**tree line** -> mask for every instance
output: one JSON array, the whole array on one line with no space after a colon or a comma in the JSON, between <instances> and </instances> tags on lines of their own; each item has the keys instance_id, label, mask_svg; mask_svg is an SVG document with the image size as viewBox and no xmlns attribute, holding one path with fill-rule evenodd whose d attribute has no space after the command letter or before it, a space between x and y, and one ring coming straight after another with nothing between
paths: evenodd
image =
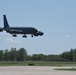
<instances>
[{"instance_id":1,"label":"tree line","mask_svg":"<svg viewBox=\"0 0 76 75\"><path fill-rule=\"evenodd\" d=\"M74 61L72 62L76 61L76 49L70 49L70 51L62 52L64 53L60 54L60 57L63 58L67 59L69 61Z\"/></svg>"},{"instance_id":2,"label":"tree line","mask_svg":"<svg viewBox=\"0 0 76 75\"><path fill-rule=\"evenodd\" d=\"M70 51L63 52L62 54L56 55L50 55L38 54L28 55L26 49L25 48L21 48L17 50L16 48L11 48L10 50L6 49L4 50L0 50L0 61L76 61L76 49L70 49Z\"/></svg>"},{"instance_id":3,"label":"tree line","mask_svg":"<svg viewBox=\"0 0 76 75\"><path fill-rule=\"evenodd\" d=\"M0 61L25 61L26 57L27 57L27 53L25 49L24 48L20 48L18 51L16 48L11 48L10 50L6 49L4 50L0 50Z\"/></svg>"}]
</instances>

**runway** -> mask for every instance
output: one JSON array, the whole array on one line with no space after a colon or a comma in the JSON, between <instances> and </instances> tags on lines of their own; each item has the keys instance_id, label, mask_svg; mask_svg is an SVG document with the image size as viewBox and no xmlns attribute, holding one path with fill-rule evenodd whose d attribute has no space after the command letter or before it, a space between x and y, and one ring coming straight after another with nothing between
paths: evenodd
<instances>
[{"instance_id":1,"label":"runway","mask_svg":"<svg viewBox=\"0 0 76 75\"><path fill-rule=\"evenodd\" d=\"M3 66L1 67L0 68L0 75L76 75L76 71L65 71L55 70L53 69L59 68L63 68L61 67L57 67L43 66ZM67 68L67 67L66 66L66 68Z\"/></svg>"}]
</instances>

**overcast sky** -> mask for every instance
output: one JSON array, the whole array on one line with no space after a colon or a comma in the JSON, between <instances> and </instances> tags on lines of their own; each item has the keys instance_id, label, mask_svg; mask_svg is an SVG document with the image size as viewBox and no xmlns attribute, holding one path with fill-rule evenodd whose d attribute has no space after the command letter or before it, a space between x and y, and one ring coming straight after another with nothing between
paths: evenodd
<instances>
[{"instance_id":1,"label":"overcast sky","mask_svg":"<svg viewBox=\"0 0 76 75\"><path fill-rule=\"evenodd\" d=\"M44 32L44 36L34 37L32 38L30 35L26 38L21 37L24 35L18 35L17 38L13 37L9 34L5 32L6 31L0 33L0 49L10 49L12 47L19 49L19 48L23 47L27 50L28 54L40 53L47 54L59 54L65 51L69 51L72 48L76 48L76 0L0 0L0 27L3 27L3 14L6 14L9 24L12 27L22 27L20 26L27 27L34 27L38 29L39 31L43 31Z\"/></svg>"}]
</instances>

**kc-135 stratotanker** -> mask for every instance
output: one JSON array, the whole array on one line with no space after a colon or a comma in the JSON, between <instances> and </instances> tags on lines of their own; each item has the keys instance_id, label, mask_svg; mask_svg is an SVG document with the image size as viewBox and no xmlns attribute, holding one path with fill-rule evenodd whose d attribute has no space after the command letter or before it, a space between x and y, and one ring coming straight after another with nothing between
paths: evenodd
<instances>
[{"instance_id":1,"label":"kc-135 stratotanker","mask_svg":"<svg viewBox=\"0 0 76 75\"><path fill-rule=\"evenodd\" d=\"M3 17L4 27L2 27L4 28L0 27L0 32L4 31L3 30L7 32L8 33L12 34L14 36L12 37L17 37L17 34L23 34L23 38L24 36L26 38L28 33L29 35L30 33L31 37L36 36L41 36L45 33L42 32L37 30L36 28L32 27L10 27L7 20L6 15L3 15Z\"/></svg>"}]
</instances>

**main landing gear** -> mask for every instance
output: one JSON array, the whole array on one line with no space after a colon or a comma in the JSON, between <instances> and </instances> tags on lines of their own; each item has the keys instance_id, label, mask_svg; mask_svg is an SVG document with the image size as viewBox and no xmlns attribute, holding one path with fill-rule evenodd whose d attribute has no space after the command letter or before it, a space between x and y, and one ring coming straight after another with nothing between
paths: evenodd
<instances>
[{"instance_id":1,"label":"main landing gear","mask_svg":"<svg viewBox=\"0 0 76 75\"><path fill-rule=\"evenodd\" d=\"M23 38L27 38L27 37L24 33Z\"/></svg>"},{"instance_id":2,"label":"main landing gear","mask_svg":"<svg viewBox=\"0 0 76 75\"><path fill-rule=\"evenodd\" d=\"M14 37L17 37L17 35L15 34L11 35Z\"/></svg>"},{"instance_id":3,"label":"main landing gear","mask_svg":"<svg viewBox=\"0 0 76 75\"><path fill-rule=\"evenodd\" d=\"M23 38L27 38L27 37L24 33ZM30 36L33 37L33 35Z\"/></svg>"},{"instance_id":4,"label":"main landing gear","mask_svg":"<svg viewBox=\"0 0 76 75\"><path fill-rule=\"evenodd\" d=\"M12 35L13 37L17 37L17 35L15 34ZM27 37L24 33L23 38L27 38ZM34 35L31 35L31 37L34 37Z\"/></svg>"}]
</instances>

